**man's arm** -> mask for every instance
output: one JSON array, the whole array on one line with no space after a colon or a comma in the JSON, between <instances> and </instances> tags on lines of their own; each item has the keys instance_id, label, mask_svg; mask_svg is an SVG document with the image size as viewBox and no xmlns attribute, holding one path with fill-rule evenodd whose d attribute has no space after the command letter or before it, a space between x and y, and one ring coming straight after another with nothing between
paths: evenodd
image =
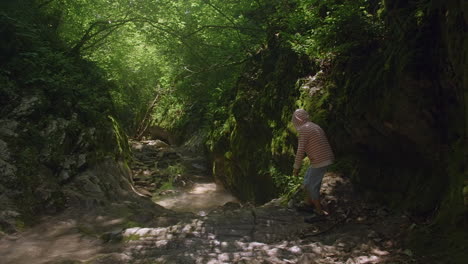
<instances>
[{"instance_id":1,"label":"man's arm","mask_svg":"<svg viewBox=\"0 0 468 264\"><path fill-rule=\"evenodd\" d=\"M305 154L306 136L304 132L300 131L298 131L298 146L295 158L295 162L293 168L293 175L297 176L302 164Z\"/></svg>"}]
</instances>

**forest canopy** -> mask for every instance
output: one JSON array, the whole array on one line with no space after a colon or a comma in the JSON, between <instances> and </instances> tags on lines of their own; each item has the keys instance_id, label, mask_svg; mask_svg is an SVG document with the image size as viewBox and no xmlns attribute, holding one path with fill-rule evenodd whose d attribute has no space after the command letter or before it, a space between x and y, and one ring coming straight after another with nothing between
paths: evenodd
<instances>
[{"instance_id":1,"label":"forest canopy","mask_svg":"<svg viewBox=\"0 0 468 264\"><path fill-rule=\"evenodd\" d=\"M160 94L166 94L158 99L158 106L153 114L153 121L167 127L184 127L190 119L208 125L214 120L210 114L221 110L226 104L229 92L234 86L244 63L261 50L267 48L270 40L275 37L280 37L285 45L289 45L299 53L316 58L324 58L348 52L357 47L382 37L382 22L380 18L383 8L381 1L328 1L306 0L286 1L282 0L266 1L218 1L214 0L192 1L147 1L143 0L85 1L54 0L50 1L36 1L36 6L50 17L47 25L57 32L71 54L76 54L95 62L106 73L107 79L114 82L117 86L111 92L119 118L130 135L134 135L144 117L150 103Z\"/></svg>"},{"instance_id":2,"label":"forest canopy","mask_svg":"<svg viewBox=\"0 0 468 264\"><path fill-rule=\"evenodd\" d=\"M111 92L120 117L129 133L133 133L148 105L158 94L172 94L163 97L159 103L160 119L164 116L173 116L173 120L159 120L169 122L181 122L180 118L188 108L199 111L215 99L218 94L230 87L239 73L239 65L247 58L258 50L265 36L264 30L265 18L255 17L259 5L270 5L256 1L76 1L44 1L40 7L57 20L49 26L55 28L68 47L70 53L78 54L97 63L106 73L108 79L116 83L117 88Z\"/></svg>"}]
</instances>

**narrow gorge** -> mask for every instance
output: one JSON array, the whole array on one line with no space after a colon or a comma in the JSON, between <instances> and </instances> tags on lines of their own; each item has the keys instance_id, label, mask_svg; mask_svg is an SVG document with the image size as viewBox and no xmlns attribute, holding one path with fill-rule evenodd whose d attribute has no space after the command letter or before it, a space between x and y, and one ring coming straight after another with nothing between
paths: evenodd
<instances>
[{"instance_id":1,"label":"narrow gorge","mask_svg":"<svg viewBox=\"0 0 468 264\"><path fill-rule=\"evenodd\" d=\"M247 0L159 1L141 0L3 0L0 5L0 263L40 263L342 263L466 263L468 248L468 3L463 0L355 0ZM305 194L301 188L304 174L310 164L306 158L298 176L292 174L299 137L291 121L292 113L300 107L310 113L311 120L323 128L337 159L325 175L321 188L322 202L331 215L305 222L312 214L296 209Z\"/></svg>"}]
</instances>

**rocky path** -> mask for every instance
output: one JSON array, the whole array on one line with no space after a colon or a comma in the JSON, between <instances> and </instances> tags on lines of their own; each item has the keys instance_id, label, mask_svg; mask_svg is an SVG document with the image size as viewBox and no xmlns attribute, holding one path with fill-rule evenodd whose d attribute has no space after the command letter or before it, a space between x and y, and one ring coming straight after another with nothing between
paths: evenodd
<instances>
[{"instance_id":1,"label":"rocky path","mask_svg":"<svg viewBox=\"0 0 468 264\"><path fill-rule=\"evenodd\" d=\"M181 161L189 172L176 175L175 187L159 193L169 193L169 198L155 198L156 202L180 212L193 212L185 215L185 218L176 224L165 227L135 227L122 230L122 236L125 244L119 256L112 256L112 262L133 263L345 263L417 263L412 257L412 252L401 248L401 237L410 226L410 222L404 215L392 214L386 209L362 201L354 194L349 181L340 175L329 173L324 179L323 192L332 215L326 219L318 219L312 224L304 222L304 218L311 215L288 207L278 199L260 207L244 206L230 199L222 200L220 196L230 197L223 190L203 193L199 199L190 196L190 192L197 189L197 184L211 184L206 176L202 159L188 158L177 152L168 148L162 147L164 154L156 154L160 157L172 157L170 162L158 160L155 167L168 168ZM142 149L141 154L152 152L143 150L159 144L154 142L142 142L143 146L134 145L134 149ZM137 188L144 189L146 184L136 184ZM155 189L147 188L151 193L158 193Z\"/></svg>"},{"instance_id":2,"label":"rocky path","mask_svg":"<svg viewBox=\"0 0 468 264\"><path fill-rule=\"evenodd\" d=\"M128 237L123 255L126 260L135 263L344 263L348 264L359 263L418 263L411 257L413 253L400 247L400 236L409 226L408 218L398 215L392 215L384 209L378 209L370 205L354 203L347 200L336 201L336 206L345 206L346 212L335 206L333 215L327 219L310 224L304 223L303 219L309 215L281 205L279 199L260 207L244 207L231 203L211 212L205 216L193 216L172 226L164 228L152 228L138 227L127 229L123 232L124 239ZM338 175L328 174L325 181L330 190L335 187L349 187L347 182ZM332 193L330 199L334 198Z\"/></svg>"},{"instance_id":3,"label":"rocky path","mask_svg":"<svg viewBox=\"0 0 468 264\"><path fill-rule=\"evenodd\" d=\"M125 218L94 214L86 219L80 215L81 221L75 221L77 216L47 220L43 225L13 237L0 240L0 263L47 263L51 264L104 263L263 263L340 263L344 264L365 263L418 263L410 250L403 248L401 242L404 235L411 227L411 223L405 215L393 213L387 209L360 199L354 192L347 178L337 174L329 173L325 176L322 190L331 213L330 217L306 224L303 219L311 214L296 211L277 199L259 207L242 205L210 179L206 163L203 158L174 149L156 141L132 143L136 159L133 166L135 191L172 210L158 209L151 212L143 211L128 213L135 220L130 222Z\"/></svg>"},{"instance_id":4,"label":"rocky path","mask_svg":"<svg viewBox=\"0 0 468 264\"><path fill-rule=\"evenodd\" d=\"M165 143L159 140L147 140L149 141L132 142L132 148L134 155L134 161L132 167L134 178L134 185L139 192L151 198L156 203L164 207L177 212L190 212L202 215L206 215L210 210L223 205L228 202L235 202L236 198L229 193L220 185L215 183L208 168L208 162L205 158L202 153L195 154L187 152L182 149L172 148Z\"/></svg>"}]
</instances>

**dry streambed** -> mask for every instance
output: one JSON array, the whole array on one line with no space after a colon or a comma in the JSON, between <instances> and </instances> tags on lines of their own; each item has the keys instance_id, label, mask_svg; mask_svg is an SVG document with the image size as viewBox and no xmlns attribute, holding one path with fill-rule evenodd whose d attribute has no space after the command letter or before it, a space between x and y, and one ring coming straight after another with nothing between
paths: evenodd
<instances>
[{"instance_id":1,"label":"dry streambed","mask_svg":"<svg viewBox=\"0 0 468 264\"><path fill-rule=\"evenodd\" d=\"M337 174L329 173L325 176L322 190L331 213L330 218L308 224L303 221L309 215L287 207L278 199L259 207L238 204L231 195L212 181L206 162L202 157L184 153L156 141L132 142L135 159L132 166L136 191L171 210L156 206L143 208L134 204L115 204L110 206L117 208L141 208L136 211L128 211L125 217L113 217L102 212L88 215L69 215L47 220L35 228L0 240L0 253L3 263L47 263L51 264L94 263L233 263L338 263L346 264L365 263L418 263L410 250L404 248L401 243L403 235L411 228L411 223L405 215L393 213L389 210L360 199L353 191L348 179Z\"/></svg>"},{"instance_id":2,"label":"dry streambed","mask_svg":"<svg viewBox=\"0 0 468 264\"><path fill-rule=\"evenodd\" d=\"M416 263L412 256L412 252L401 247L401 235L409 226L409 220L403 215L393 215L384 208L366 203L354 194L349 181L340 175L330 173L326 175L322 190L332 214L328 219L309 224L304 223L304 217L311 216L287 207L278 199L260 207L243 206L235 202L234 198L210 180L203 159L199 157L185 156L173 149L163 146L153 141L136 144L133 149L141 149L141 153L153 153L152 163L148 160L147 167L141 170L140 174L156 176L164 174L164 170L170 170L174 178L170 189L163 185L147 188L137 180L135 185L152 193L153 200L161 205L179 212L193 212L192 216L171 226L162 228L135 227L124 230L123 236L127 242L120 260L116 255L114 261L128 261L138 263L347 263ZM134 175L139 175L138 168Z\"/></svg>"},{"instance_id":3,"label":"dry streambed","mask_svg":"<svg viewBox=\"0 0 468 264\"><path fill-rule=\"evenodd\" d=\"M132 166L134 178L133 179L137 191L151 198L156 203L164 207L177 212L190 212L202 215L206 215L211 210L230 202L234 202L237 200L220 185L214 182L208 167L208 163L201 154L197 155L181 151L179 149L173 148L158 140L147 140L149 141L133 142L132 147L135 159Z\"/></svg>"}]
</instances>

